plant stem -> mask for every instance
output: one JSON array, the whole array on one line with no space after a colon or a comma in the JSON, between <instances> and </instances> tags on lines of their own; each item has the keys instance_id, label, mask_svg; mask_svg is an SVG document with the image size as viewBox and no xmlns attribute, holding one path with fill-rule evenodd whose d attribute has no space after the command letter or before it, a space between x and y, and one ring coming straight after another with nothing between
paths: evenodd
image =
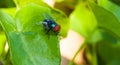
<instances>
[{"instance_id":1,"label":"plant stem","mask_svg":"<svg viewBox=\"0 0 120 65\"><path fill-rule=\"evenodd\" d=\"M97 59L96 48L94 44L93 45L93 60L92 64L95 65L99 65L97 63Z\"/></svg>"},{"instance_id":2,"label":"plant stem","mask_svg":"<svg viewBox=\"0 0 120 65\"><path fill-rule=\"evenodd\" d=\"M86 40L80 47L76 53L75 54L73 58L70 62L69 65L73 65L74 63L74 61L79 52L87 45Z\"/></svg>"}]
</instances>

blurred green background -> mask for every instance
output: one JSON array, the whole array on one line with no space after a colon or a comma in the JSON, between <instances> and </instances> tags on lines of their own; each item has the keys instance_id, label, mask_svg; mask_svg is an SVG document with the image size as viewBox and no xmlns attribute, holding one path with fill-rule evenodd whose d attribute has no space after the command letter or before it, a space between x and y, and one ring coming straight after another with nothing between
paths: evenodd
<instances>
[{"instance_id":1,"label":"blurred green background","mask_svg":"<svg viewBox=\"0 0 120 65\"><path fill-rule=\"evenodd\" d=\"M83 48L84 50L83 54L82 52L84 63L77 63L75 64L82 65L120 65L120 0L54 0L53 3L53 9L57 9L61 11L60 12L59 14L61 15L65 14L67 17L68 21L66 23L62 22L57 22L60 23L62 28L61 33L62 31L61 37L63 37L63 38L67 36L68 30L71 30L75 32L81 36L85 39L83 43L77 42L82 45L80 47L79 45L79 50L75 50L77 51L73 58L74 59L69 59L70 61L69 65L74 65L75 59L78 54L79 56L79 51L80 53ZM14 13L17 7L14 2L13 0L0 0L0 9L2 9L10 14L14 17L15 15L15 13ZM0 61L3 56L4 58L4 49L6 40L5 35L1 27L0 28L0 54L1 56ZM66 21L65 16L61 16L61 19L59 19L60 17L58 16L57 18L58 12L56 11L51 12L54 13L53 16L55 15L55 18L59 21ZM25 5L24 0L19 0L17 3L22 6ZM36 3L37 2L42 3L38 0L34 2L34 0L26 0L28 1ZM9 65L10 61L11 60L1 60L9 63L7 64ZM14 9L7 10L7 8L12 8ZM81 40L80 38L79 40ZM74 42L73 44L75 44ZM74 46L73 47L74 49Z\"/></svg>"}]
</instances>

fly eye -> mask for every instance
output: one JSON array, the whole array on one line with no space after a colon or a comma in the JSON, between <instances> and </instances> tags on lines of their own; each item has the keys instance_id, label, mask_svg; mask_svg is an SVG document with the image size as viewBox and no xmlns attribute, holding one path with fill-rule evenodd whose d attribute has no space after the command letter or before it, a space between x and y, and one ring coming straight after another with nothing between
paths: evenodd
<instances>
[{"instance_id":1,"label":"fly eye","mask_svg":"<svg viewBox=\"0 0 120 65\"><path fill-rule=\"evenodd\" d=\"M50 26L54 27L57 25L53 24Z\"/></svg>"},{"instance_id":2,"label":"fly eye","mask_svg":"<svg viewBox=\"0 0 120 65\"><path fill-rule=\"evenodd\" d=\"M56 25L53 30L55 32L59 32L61 28L60 25Z\"/></svg>"}]
</instances>

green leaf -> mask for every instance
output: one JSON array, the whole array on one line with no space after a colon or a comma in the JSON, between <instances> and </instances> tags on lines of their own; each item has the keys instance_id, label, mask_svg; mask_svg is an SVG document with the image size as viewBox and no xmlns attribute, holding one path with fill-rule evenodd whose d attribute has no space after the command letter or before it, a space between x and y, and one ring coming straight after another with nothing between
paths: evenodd
<instances>
[{"instance_id":1,"label":"green leaf","mask_svg":"<svg viewBox=\"0 0 120 65\"><path fill-rule=\"evenodd\" d=\"M102 40L97 42L100 42L95 44L97 44L97 47L95 47L99 50L97 50L99 58L98 59L99 63L98 61L99 65L101 65L102 62L104 65L108 65L114 63L114 61L118 60L119 58L119 53L116 53L120 51L119 46L119 44L117 44L120 38L120 33L119 35L120 31L119 29L120 25L120 24L118 20L114 14L114 13L107 10L99 6L92 3L91 5L92 7L92 11L93 9L94 15L95 15L98 22L98 28L103 29L108 32L106 33L107 32L102 32ZM103 60L100 60L101 59Z\"/></svg>"},{"instance_id":2,"label":"green leaf","mask_svg":"<svg viewBox=\"0 0 120 65\"><path fill-rule=\"evenodd\" d=\"M114 14L105 9L101 7L94 4L90 5L92 6L92 11L93 9L94 15L95 15L98 22L98 27L108 30L111 32L115 34L119 37L120 37L120 33L119 35L120 32L120 28L119 30L120 26L120 23L116 17L114 16L116 15L112 15Z\"/></svg>"},{"instance_id":3,"label":"green leaf","mask_svg":"<svg viewBox=\"0 0 120 65\"><path fill-rule=\"evenodd\" d=\"M76 6L79 2L79 0L56 0L56 2L54 6L55 8L59 9L65 13L65 14L69 16L73 10L74 10Z\"/></svg>"},{"instance_id":4,"label":"green leaf","mask_svg":"<svg viewBox=\"0 0 120 65\"><path fill-rule=\"evenodd\" d=\"M15 5L13 1L14 0L0 0L0 8L4 8L15 7Z\"/></svg>"},{"instance_id":5,"label":"green leaf","mask_svg":"<svg viewBox=\"0 0 120 65\"><path fill-rule=\"evenodd\" d=\"M61 2L65 0L63 0L54 0L57 2Z\"/></svg>"},{"instance_id":6,"label":"green leaf","mask_svg":"<svg viewBox=\"0 0 120 65\"><path fill-rule=\"evenodd\" d=\"M98 1L98 5L102 6L106 6L107 5L109 0L98 0L97 3Z\"/></svg>"},{"instance_id":7,"label":"green leaf","mask_svg":"<svg viewBox=\"0 0 120 65\"><path fill-rule=\"evenodd\" d=\"M99 29L100 28L96 29L88 40L88 42L94 44L92 45L96 45L97 42L102 40L103 38Z\"/></svg>"},{"instance_id":8,"label":"green leaf","mask_svg":"<svg viewBox=\"0 0 120 65\"><path fill-rule=\"evenodd\" d=\"M117 60L114 60L108 63L107 65L119 65L120 64L120 60L119 59L115 59Z\"/></svg>"},{"instance_id":9,"label":"green leaf","mask_svg":"<svg viewBox=\"0 0 120 65\"><path fill-rule=\"evenodd\" d=\"M118 58L116 57L120 54L117 55L117 53L118 51L116 50L120 50L118 47L120 46L119 41L120 43L119 38L120 37L117 37L114 33L110 33L112 32L103 28L101 29L102 28L98 28L96 32L95 30L95 34L94 32L93 35L92 35L90 40L94 42L88 42L91 43L96 43L94 45L92 44L87 44L90 45L86 47L90 49L87 49L93 52L91 52L92 56L92 58L88 61L93 61L93 62L97 60L93 60L94 55L93 54L93 53L97 53L97 57L96 57L98 61L98 65L108 65L114 63L116 63L114 62L120 58ZM89 59L89 55L87 58ZM95 49L95 51L92 50Z\"/></svg>"},{"instance_id":10,"label":"green leaf","mask_svg":"<svg viewBox=\"0 0 120 65\"><path fill-rule=\"evenodd\" d=\"M87 48L90 48L87 50L93 51L91 52L92 56L91 60L88 61L93 61L93 62L97 60L93 60L94 55L93 54L93 53L97 53L97 55L98 65L110 65L108 64L113 63L115 62L112 62L116 60L116 56L117 54L114 55L114 51L116 53L118 52L112 50L116 50L116 46L118 49L119 46L117 45L120 45L119 43L120 41L119 42L119 37L115 34L110 31L103 28L98 28L93 34L89 40L90 42L89 43L91 44L88 44ZM93 52L94 47L96 50ZM92 44L95 43L94 45ZM88 58L89 60L89 55Z\"/></svg>"},{"instance_id":11,"label":"green leaf","mask_svg":"<svg viewBox=\"0 0 120 65\"><path fill-rule=\"evenodd\" d=\"M4 30L2 28L0 24L0 32Z\"/></svg>"},{"instance_id":12,"label":"green leaf","mask_svg":"<svg viewBox=\"0 0 120 65\"><path fill-rule=\"evenodd\" d=\"M15 17L16 12L16 8L15 7L13 8L2 8L2 10L3 10L14 17Z\"/></svg>"},{"instance_id":13,"label":"green leaf","mask_svg":"<svg viewBox=\"0 0 120 65\"><path fill-rule=\"evenodd\" d=\"M33 3L38 4L43 6L50 7L41 0L14 0L15 3L18 8L24 7L26 4Z\"/></svg>"},{"instance_id":14,"label":"green leaf","mask_svg":"<svg viewBox=\"0 0 120 65\"><path fill-rule=\"evenodd\" d=\"M0 30L0 59L1 57L1 56L4 51L6 41L6 37L4 32Z\"/></svg>"},{"instance_id":15,"label":"green leaf","mask_svg":"<svg viewBox=\"0 0 120 65\"><path fill-rule=\"evenodd\" d=\"M19 10L16 15L14 25L9 23L15 19L13 19L11 20L12 17L9 17L9 15L3 12L0 12L0 16L1 14L5 14L0 17L0 18L2 26L6 31L8 39L10 46L11 53L13 65L60 65L60 57L61 59L59 45L59 40L55 33L51 31L51 32L48 33L50 34L46 34L46 31L41 23L45 18L45 16L43 14L45 13L49 15L51 15L51 11L50 8L42 6L40 6L32 3L30 4L29 4ZM10 29L12 25L14 27L13 30L9 30L9 27ZM6 25L7 24L9 25Z\"/></svg>"},{"instance_id":16,"label":"green leaf","mask_svg":"<svg viewBox=\"0 0 120 65\"><path fill-rule=\"evenodd\" d=\"M64 13L59 10L52 8L40 0L25 0L27 1L21 0L13 0L18 3L15 3L21 8L25 6L30 3L34 3L39 5L42 6L49 7L52 13L51 13L56 22L60 25L61 25L61 29L60 34L61 36L66 37L67 35L67 34L69 27L69 23L68 18Z\"/></svg>"},{"instance_id":17,"label":"green leaf","mask_svg":"<svg viewBox=\"0 0 120 65\"><path fill-rule=\"evenodd\" d=\"M65 0L62 2L71 8L73 8L78 4L79 0Z\"/></svg>"},{"instance_id":18,"label":"green leaf","mask_svg":"<svg viewBox=\"0 0 120 65\"><path fill-rule=\"evenodd\" d=\"M109 0L116 4L120 6L120 0Z\"/></svg>"},{"instance_id":19,"label":"green leaf","mask_svg":"<svg viewBox=\"0 0 120 65\"><path fill-rule=\"evenodd\" d=\"M14 0L2 0L2 2L7 2L3 4L6 4L4 5L14 4L14 8L13 6L11 7L12 6L7 6L7 8L3 7L5 8L0 8L1 9L5 11L11 15L15 17L16 9L15 5L13 1ZM1 2L0 1L0 3L1 3Z\"/></svg>"},{"instance_id":20,"label":"green leaf","mask_svg":"<svg viewBox=\"0 0 120 65\"><path fill-rule=\"evenodd\" d=\"M119 6L114 3L110 1L106 0L103 1L99 0L101 2L98 2L100 6L101 6L109 11L114 14L119 21L120 23L120 15L119 14L120 10L120 6Z\"/></svg>"},{"instance_id":21,"label":"green leaf","mask_svg":"<svg viewBox=\"0 0 120 65\"><path fill-rule=\"evenodd\" d=\"M70 19L71 29L77 32L82 35L86 38L88 38L90 35L91 37L91 35L95 29L97 25L97 23L94 15L91 9L88 4L89 3L80 3L76 8L72 14L70 15Z\"/></svg>"},{"instance_id":22,"label":"green leaf","mask_svg":"<svg viewBox=\"0 0 120 65\"><path fill-rule=\"evenodd\" d=\"M100 59L104 61L104 65L110 65L114 63L116 62L114 61L118 62L116 61L120 60L120 56L118 55L120 55L119 50L120 52L120 45L118 44L113 43L108 41L109 40L104 40L98 43L97 44L97 50L99 58ZM120 64L116 64L114 65L118 65ZM101 63L98 64L101 65ZM99 59L99 61L100 61L100 60ZM103 64L102 63L102 65L103 65Z\"/></svg>"},{"instance_id":23,"label":"green leaf","mask_svg":"<svg viewBox=\"0 0 120 65\"><path fill-rule=\"evenodd\" d=\"M79 0L56 0L56 3L55 4L60 4L68 7L69 8L73 8L71 9L76 8L74 7L78 4ZM59 6L61 5L57 5Z\"/></svg>"},{"instance_id":24,"label":"green leaf","mask_svg":"<svg viewBox=\"0 0 120 65\"><path fill-rule=\"evenodd\" d=\"M11 31L15 30L14 26L15 28L15 22L12 16L11 18L11 15L9 15L4 12L2 11L4 10L0 10L0 23L2 27L6 34L7 33L9 32L7 31ZM9 19L8 20L8 18L9 18ZM9 21L10 21L10 22L9 23ZM3 22L5 23L2 23ZM3 25L4 25L4 26L3 27ZM8 27L7 28L7 26L8 26Z\"/></svg>"}]
</instances>

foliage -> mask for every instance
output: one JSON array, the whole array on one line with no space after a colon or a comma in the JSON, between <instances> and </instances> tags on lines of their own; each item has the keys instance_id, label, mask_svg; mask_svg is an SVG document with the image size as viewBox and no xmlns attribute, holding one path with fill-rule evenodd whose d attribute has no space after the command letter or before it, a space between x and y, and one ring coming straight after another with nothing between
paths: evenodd
<instances>
[{"instance_id":1,"label":"foliage","mask_svg":"<svg viewBox=\"0 0 120 65\"><path fill-rule=\"evenodd\" d=\"M73 10L71 14L70 12L70 29L71 29L77 32L81 35L85 37L86 40L80 48L72 60L70 64L71 65L72 65L75 58L81 49L81 48L86 47L85 52L86 53L85 56L87 58L86 62L87 60L88 65L119 65L119 61L120 57L118 52L120 51L119 47L120 35L120 28L119 30L120 22L120 17L119 15L120 11L119 4L120 4L118 0L79 0L79 2L75 5ZM68 8L71 7L62 1L64 3L65 7L67 6ZM67 11L62 10L65 12Z\"/></svg>"},{"instance_id":2,"label":"foliage","mask_svg":"<svg viewBox=\"0 0 120 65\"><path fill-rule=\"evenodd\" d=\"M15 7L15 3L14 5L13 0L0 0L0 8L4 8Z\"/></svg>"},{"instance_id":3,"label":"foliage","mask_svg":"<svg viewBox=\"0 0 120 65\"><path fill-rule=\"evenodd\" d=\"M57 23L61 25L61 31L64 30L66 31L60 32L61 35L66 36L67 32L67 26L63 28L62 24L64 25L68 22L66 17L63 13L58 10L54 9L50 7L46 4L41 1L37 0L34 3L32 0L24 1L20 0L18 1L16 0L16 2L20 2L15 4L17 4L17 8L6 9L5 8L0 10L0 23L4 31L7 38L8 44L9 42L10 49L10 55L11 59L10 59L6 62L7 61L3 58L2 57L7 55L2 53L3 50L1 49L1 61L3 64L10 65L6 63L11 60L12 64L15 65L38 65L36 64L45 65L60 65L61 55L60 56L59 39L59 35L57 35L52 31L46 34L47 31L44 28L42 24L42 21L47 18L48 19L53 18L53 20L57 21ZM61 18L58 19L59 15ZM18 4L20 3L24 2L22 3L24 4ZM59 20L62 19L62 22ZM1 42L1 44L3 44L2 41ZM4 47L3 45L0 46ZM68 24L66 25L70 26ZM3 39L5 38L0 39L2 40ZM7 53L8 55L9 53L9 52ZM16 9L16 11L14 10ZM11 13L10 11L11 9ZM5 61L2 61L3 60Z\"/></svg>"},{"instance_id":4,"label":"foliage","mask_svg":"<svg viewBox=\"0 0 120 65\"><path fill-rule=\"evenodd\" d=\"M59 40L59 35L61 36L66 37L67 33L68 30L71 29L76 32L83 36L86 40L85 41L76 54L70 63L70 65L73 65L73 62L76 56L81 50L81 49L85 47L85 57L88 65L118 65L120 64L119 59L120 61L119 51L120 53L120 28L120 6L120 2L117 0L56 0L55 7L56 8L51 8L50 6L39 0L14 0L16 7L12 8L1 8L0 11L0 23L2 27L0 27L0 63L2 62L3 64L10 65L56 65L60 65L61 58L60 54L59 45L60 38ZM60 33L61 34L57 35L52 31L50 31L49 34L46 34L46 31L41 23L45 18L55 20L59 25L60 23L61 29ZM9 44L10 50L11 53L7 52L3 52L5 51L5 47L6 37ZM5 58L7 55L7 61Z\"/></svg>"}]
</instances>

